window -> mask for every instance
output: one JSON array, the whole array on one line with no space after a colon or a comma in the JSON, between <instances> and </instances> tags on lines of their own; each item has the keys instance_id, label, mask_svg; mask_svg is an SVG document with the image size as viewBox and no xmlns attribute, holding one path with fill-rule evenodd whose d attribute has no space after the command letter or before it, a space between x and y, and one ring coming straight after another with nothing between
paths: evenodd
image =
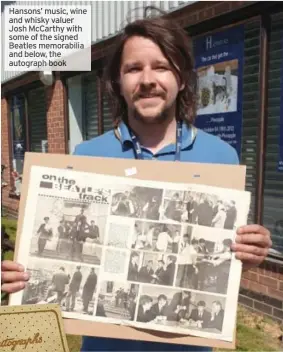
<instances>
[{"instance_id":1,"label":"window","mask_svg":"<svg viewBox=\"0 0 283 352\"><path fill-rule=\"evenodd\" d=\"M17 95L12 98L10 102L11 122L11 131L12 165L12 175L14 182L14 188L13 192L17 195L20 195L21 181L21 176L23 172L24 154L27 149L26 126L26 108L25 99L24 95Z\"/></svg>"},{"instance_id":2,"label":"window","mask_svg":"<svg viewBox=\"0 0 283 352\"><path fill-rule=\"evenodd\" d=\"M271 253L277 256L283 257L283 173L277 170L279 158L279 135L280 113L280 103L283 96L282 86L280 80L282 80L282 73L281 69L283 57L282 41L283 27L283 13L282 13L272 16L269 52L269 71L268 94L268 119L266 139L266 154L265 167L264 190L264 196L263 223L270 231L272 236L273 246Z\"/></svg>"}]
</instances>

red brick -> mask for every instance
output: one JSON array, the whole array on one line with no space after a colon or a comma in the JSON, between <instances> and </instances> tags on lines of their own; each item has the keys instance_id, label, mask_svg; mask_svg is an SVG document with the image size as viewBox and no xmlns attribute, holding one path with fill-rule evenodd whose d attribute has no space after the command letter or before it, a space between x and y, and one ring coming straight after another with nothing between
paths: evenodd
<instances>
[{"instance_id":1,"label":"red brick","mask_svg":"<svg viewBox=\"0 0 283 352\"><path fill-rule=\"evenodd\" d=\"M280 300L283 301L283 292L275 289L273 289L269 287L268 288L268 293L270 296Z\"/></svg>"},{"instance_id":2,"label":"red brick","mask_svg":"<svg viewBox=\"0 0 283 352\"><path fill-rule=\"evenodd\" d=\"M258 278L258 274L254 272L250 271L246 271L248 272L244 272L242 276L243 277L251 281L259 282Z\"/></svg>"},{"instance_id":3,"label":"red brick","mask_svg":"<svg viewBox=\"0 0 283 352\"><path fill-rule=\"evenodd\" d=\"M68 128L65 128L64 109L64 89L62 81L57 77L54 86L47 87L46 92L46 96L48 109L47 113L48 147L48 153L54 153L63 154L66 152L65 147L65 134Z\"/></svg>"},{"instance_id":4,"label":"red brick","mask_svg":"<svg viewBox=\"0 0 283 352\"><path fill-rule=\"evenodd\" d=\"M230 11L231 9L231 1L223 1L221 2L214 7L215 15L218 15L226 13Z\"/></svg>"},{"instance_id":5,"label":"red brick","mask_svg":"<svg viewBox=\"0 0 283 352\"><path fill-rule=\"evenodd\" d=\"M248 282L250 282L249 289L253 291L255 291L259 293L267 294L267 288L268 290L267 286L251 281Z\"/></svg>"},{"instance_id":6,"label":"red brick","mask_svg":"<svg viewBox=\"0 0 283 352\"><path fill-rule=\"evenodd\" d=\"M249 289L250 287L250 281L244 278L242 278L241 281L241 287L246 288L244 289Z\"/></svg>"},{"instance_id":7,"label":"red brick","mask_svg":"<svg viewBox=\"0 0 283 352\"><path fill-rule=\"evenodd\" d=\"M277 280L273 278L261 275L259 275L259 283L263 284L269 287L271 287L276 289L278 286L278 280Z\"/></svg>"}]
</instances>

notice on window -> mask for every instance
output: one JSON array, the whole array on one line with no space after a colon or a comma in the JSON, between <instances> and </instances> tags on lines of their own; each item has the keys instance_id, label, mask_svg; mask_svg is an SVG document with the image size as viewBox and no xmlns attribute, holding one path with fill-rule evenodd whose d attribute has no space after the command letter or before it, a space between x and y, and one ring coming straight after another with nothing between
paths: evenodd
<instances>
[{"instance_id":1,"label":"notice on window","mask_svg":"<svg viewBox=\"0 0 283 352\"><path fill-rule=\"evenodd\" d=\"M244 38L244 27L241 26L215 33L209 34L196 39L195 42L196 68L198 80L198 92L197 113L196 126L206 132L216 135L228 143L236 149L239 157L241 152L242 126L242 98L243 76Z\"/></svg>"},{"instance_id":2,"label":"notice on window","mask_svg":"<svg viewBox=\"0 0 283 352\"><path fill-rule=\"evenodd\" d=\"M12 5L5 7L4 15L5 29L4 39L5 41L4 51L5 55L5 71L91 71L91 5L54 5L50 6L40 5Z\"/></svg>"}]
</instances>

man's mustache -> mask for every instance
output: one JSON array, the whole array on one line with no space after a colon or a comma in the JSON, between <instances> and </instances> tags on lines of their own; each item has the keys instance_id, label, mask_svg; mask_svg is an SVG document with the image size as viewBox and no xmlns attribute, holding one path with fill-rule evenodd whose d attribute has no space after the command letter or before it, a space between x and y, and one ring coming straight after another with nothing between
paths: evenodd
<instances>
[{"instance_id":1,"label":"man's mustache","mask_svg":"<svg viewBox=\"0 0 283 352\"><path fill-rule=\"evenodd\" d=\"M145 98L160 97L164 99L166 98L166 94L162 92L138 92L138 93L134 95L133 100L136 101L140 99Z\"/></svg>"}]
</instances>

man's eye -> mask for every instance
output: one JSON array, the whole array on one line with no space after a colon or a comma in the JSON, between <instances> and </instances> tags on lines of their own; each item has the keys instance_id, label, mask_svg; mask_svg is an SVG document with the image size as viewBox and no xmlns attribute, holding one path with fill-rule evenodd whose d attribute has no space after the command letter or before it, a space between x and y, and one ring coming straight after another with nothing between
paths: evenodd
<instances>
[{"instance_id":1,"label":"man's eye","mask_svg":"<svg viewBox=\"0 0 283 352\"><path fill-rule=\"evenodd\" d=\"M129 72L138 72L139 70L139 68L137 67L131 67L133 68L129 68L128 71Z\"/></svg>"},{"instance_id":2,"label":"man's eye","mask_svg":"<svg viewBox=\"0 0 283 352\"><path fill-rule=\"evenodd\" d=\"M156 70L160 71L164 71L168 70L168 67L164 66L160 66L156 67Z\"/></svg>"}]
</instances>

